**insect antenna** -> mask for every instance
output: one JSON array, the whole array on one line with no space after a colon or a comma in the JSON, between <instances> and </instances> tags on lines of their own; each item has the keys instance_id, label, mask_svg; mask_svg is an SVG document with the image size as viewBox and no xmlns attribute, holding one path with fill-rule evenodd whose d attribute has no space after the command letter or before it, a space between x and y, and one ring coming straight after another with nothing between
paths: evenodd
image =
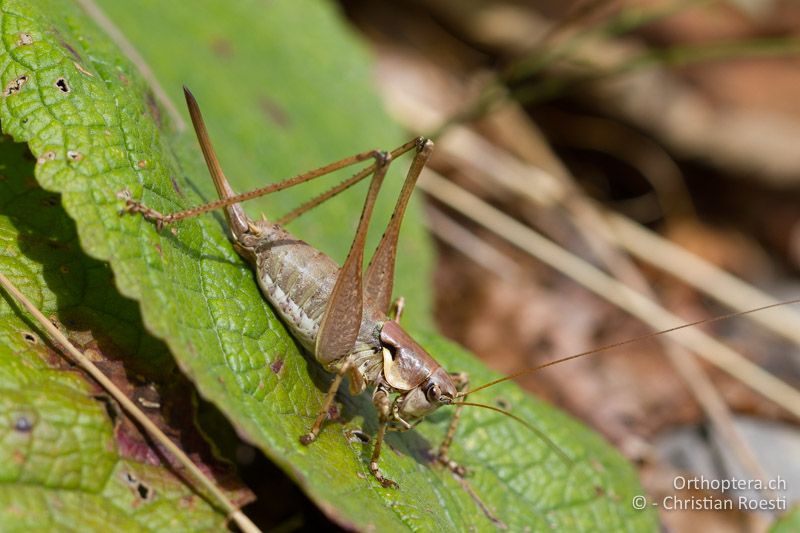
<instances>
[{"instance_id":1,"label":"insect antenna","mask_svg":"<svg viewBox=\"0 0 800 533\"><path fill-rule=\"evenodd\" d=\"M457 397L463 397L476 392L513 379L520 376L536 372L545 368L590 355L607 351L619 347L653 338L668 333L704 324L708 324L781 306L800 303L800 299L796 299L775 303L744 311L739 311L684 324L667 329L638 336L590 350L564 357L533 367L514 372L507 376L486 383L468 391L458 393Z\"/></svg>"},{"instance_id":2,"label":"insect antenna","mask_svg":"<svg viewBox=\"0 0 800 533\"><path fill-rule=\"evenodd\" d=\"M468 406L477 407L493 411L504 415L513 419L526 427L550 448L559 455L560 458L568 467L574 464L573 460L554 442L542 431L523 419L506 410L494 406L471 402L460 401L451 403L456 406Z\"/></svg>"}]
</instances>

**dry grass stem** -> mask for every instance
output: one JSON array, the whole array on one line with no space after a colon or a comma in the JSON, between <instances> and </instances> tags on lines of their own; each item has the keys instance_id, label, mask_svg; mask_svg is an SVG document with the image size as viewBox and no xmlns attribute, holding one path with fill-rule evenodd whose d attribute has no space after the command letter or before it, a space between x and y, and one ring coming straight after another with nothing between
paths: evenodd
<instances>
[{"instance_id":1,"label":"dry grass stem","mask_svg":"<svg viewBox=\"0 0 800 533\"><path fill-rule=\"evenodd\" d=\"M76 364L85 371L97 382L121 405L124 410L144 428L149 435L170 452L177 461L184 466L199 483L212 495L241 530L246 533L256 533L260 532L259 528L252 523L247 516L230 501L216 484L201 471L182 450L178 447L107 377L82 353L68 340L66 336L47 319L10 281L6 276L0 273L0 285L35 318L38 323L46 330L53 340L65 350Z\"/></svg>"}]
</instances>

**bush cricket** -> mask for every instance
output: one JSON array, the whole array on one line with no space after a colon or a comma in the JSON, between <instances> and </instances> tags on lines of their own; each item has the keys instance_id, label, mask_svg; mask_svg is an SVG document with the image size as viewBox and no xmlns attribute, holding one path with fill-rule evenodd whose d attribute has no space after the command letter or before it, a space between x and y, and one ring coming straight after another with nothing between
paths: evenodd
<instances>
[{"instance_id":1,"label":"bush cricket","mask_svg":"<svg viewBox=\"0 0 800 533\"><path fill-rule=\"evenodd\" d=\"M328 371L335 375L313 425L299 440L308 445L316 439L344 377L348 376L352 395L373 387L373 402L379 414L379 426L369 467L373 475L386 487L398 485L381 473L378 464L385 431L411 429L412 423L440 406L454 403L466 383L464 376L447 372L399 326L403 300L391 303L397 240L403 216L415 183L433 148L433 143L426 139L415 139L390 152L370 151L361 153L284 181L238 196L234 194L224 175L208 136L198 105L190 92L184 89L192 122L220 199L204 206L165 216L129 199L125 211L140 213L160 226L223 207L236 250L254 267L260 288L300 344ZM282 225L368 176L372 178L351 248L341 268L328 256L290 234ZM276 223L264 220L253 221L246 216L239 202L286 188L370 159L374 162L333 189L294 210ZM362 265L367 231L378 192L391 160L413 150L415 155L390 221L364 275ZM446 464L449 440L439 450L438 457Z\"/></svg>"},{"instance_id":2,"label":"bush cricket","mask_svg":"<svg viewBox=\"0 0 800 533\"><path fill-rule=\"evenodd\" d=\"M360 153L288 179L237 195L232 190L223 172L209 138L198 104L188 89L183 88L192 122L208 168L220 199L207 204L171 214L162 214L132 199L126 191L119 195L127 201L123 212L140 214L160 229L166 225L223 207L235 249L253 268L262 292L302 347L321 365L334 376L318 413L308 432L299 438L307 446L317 438L344 377L348 376L350 393L359 394L372 387L372 400L378 414L379 424L369 465L370 472L385 487L398 487L397 483L384 476L378 465L386 431L406 431L441 406L451 405L456 407L445 437L435 454L437 460L461 476L465 471L447 456L455 434L462 406L472 406L493 410L520 422L556 451L563 461L570 463L570 459L542 432L513 414L494 406L464 401L467 395L519 376L566 361L684 328L795 302L791 301L695 322L566 357L498 379L467 391L467 374L446 371L399 324L403 308L402 298L392 302L396 250L401 223L416 182L433 149L432 141L422 138L414 139L389 152L374 150ZM372 177L351 248L341 268L327 255L295 237L282 226L367 177ZM374 162L326 192L303 204L275 222L248 218L241 206L241 202L285 189L369 160ZM362 266L368 227L380 187L392 160L413 151L414 155L389 223L364 274Z\"/></svg>"}]
</instances>

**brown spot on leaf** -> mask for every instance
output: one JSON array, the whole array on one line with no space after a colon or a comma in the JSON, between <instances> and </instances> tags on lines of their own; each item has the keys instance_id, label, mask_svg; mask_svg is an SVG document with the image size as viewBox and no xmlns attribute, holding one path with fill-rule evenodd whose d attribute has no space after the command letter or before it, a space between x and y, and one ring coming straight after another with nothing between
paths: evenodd
<instances>
[{"instance_id":1,"label":"brown spot on leaf","mask_svg":"<svg viewBox=\"0 0 800 533\"><path fill-rule=\"evenodd\" d=\"M145 100L146 106L151 117L155 121L158 126L162 126L162 116L161 111L156 101L154 94L148 90L145 96Z\"/></svg>"},{"instance_id":2,"label":"brown spot on leaf","mask_svg":"<svg viewBox=\"0 0 800 533\"><path fill-rule=\"evenodd\" d=\"M84 156L83 155L83 154L75 150L71 150L67 151L67 158L71 160L77 162L82 160Z\"/></svg>"},{"instance_id":3,"label":"brown spot on leaf","mask_svg":"<svg viewBox=\"0 0 800 533\"><path fill-rule=\"evenodd\" d=\"M45 162L54 160L56 158L56 154L53 150L42 153L37 159L38 164L39 163L43 163Z\"/></svg>"},{"instance_id":4,"label":"brown spot on leaf","mask_svg":"<svg viewBox=\"0 0 800 533\"><path fill-rule=\"evenodd\" d=\"M75 61L80 61L81 57L75 48L67 42L59 35L59 40L62 47L68 51Z\"/></svg>"},{"instance_id":5,"label":"brown spot on leaf","mask_svg":"<svg viewBox=\"0 0 800 533\"><path fill-rule=\"evenodd\" d=\"M15 449L12 453L12 460L15 464L20 465L24 464L25 463L27 459L25 454L21 450L17 450Z\"/></svg>"},{"instance_id":6,"label":"brown spot on leaf","mask_svg":"<svg viewBox=\"0 0 800 533\"><path fill-rule=\"evenodd\" d=\"M170 178L173 189L178 195L182 197L184 196L182 192L181 188L177 180L174 176L171 175Z\"/></svg>"},{"instance_id":7,"label":"brown spot on leaf","mask_svg":"<svg viewBox=\"0 0 800 533\"><path fill-rule=\"evenodd\" d=\"M141 463L156 466L161 465L161 455L125 417L120 417L114 431L117 448L122 456L129 458ZM153 420L157 425L163 426L160 420Z\"/></svg>"},{"instance_id":8,"label":"brown spot on leaf","mask_svg":"<svg viewBox=\"0 0 800 533\"><path fill-rule=\"evenodd\" d=\"M24 46L29 45L33 43L33 38L30 33L24 32L19 32L18 37L17 46Z\"/></svg>"},{"instance_id":9,"label":"brown spot on leaf","mask_svg":"<svg viewBox=\"0 0 800 533\"><path fill-rule=\"evenodd\" d=\"M328 419L332 421L337 421L340 417L340 410L338 404L334 402L335 403L332 403L328 410Z\"/></svg>"},{"instance_id":10,"label":"brown spot on leaf","mask_svg":"<svg viewBox=\"0 0 800 533\"><path fill-rule=\"evenodd\" d=\"M591 459L590 458L589 463L593 470L597 472L605 472L605 468L604 465L595 459Z\"/></svg>"},{"instance_id":11,"label":"brown spot on leaf","mask_svg":"<svg viewBox=\"0 0 800 533\"><path fill-rule=\"evenodd\" d=\"M183 508L191 509L195 508L196 504L196 498L192 495L182 497L179 501L179 505Z\"/></svg>"},{"instance_id":12,"label":"brown spot on leaf","mask_svg":"<svg viewBox=\"0 0 800 533\"><path fill-rule=\"evenodd\" d=\"M271 370L276 374L279 374L284 364L284 360L283 359L279 357L279 358L275 359L270 365Z\"/></svg>"},{"instance_id":13,"label":"brown spot on leaf","mask_svg":"<svg viewBox=\"0 0 800 533\"><path fill-rule=\"evenodd\" d=\"M8 97L14 94L18 93L28 80L29 79L27 75L23 74L8 83L5 88L3 94L4 97Z\"/></svg>"},{"instance_id":14,"label":"brown spot on leaf","mask_svg":"<svg viewBox=\"0 0 800 533\"><path fill-rule=\"evenodd\" d=\"M272 122L282 128L287 128L290 124L289 116L283 108L267 96L263 95L258 98L258 107Z\"/></svg>"},{"instance_id":15,"label":"brown spot on leaf","mask_svg":"<svg viewBox=\"0 0 800 533\"><path fill-rule=\"evenodd\" d=\"M148 161L146 160L141 160L137 161L137 167L140 169L144 169L147 167Z\"/></svg>"},{"instance_id":16,"label":"brown spot on leaf","mask_svg":"<svg viewBox=\"0 0 800 533\"><path fill-rule=\"evenodd\" d=\"M218 57L225 59L230 58L233 53L233 48L231 44L227 39L221 38L215 38L211 43L211 49L214 54Z\"/></svg>"}]
</instances>

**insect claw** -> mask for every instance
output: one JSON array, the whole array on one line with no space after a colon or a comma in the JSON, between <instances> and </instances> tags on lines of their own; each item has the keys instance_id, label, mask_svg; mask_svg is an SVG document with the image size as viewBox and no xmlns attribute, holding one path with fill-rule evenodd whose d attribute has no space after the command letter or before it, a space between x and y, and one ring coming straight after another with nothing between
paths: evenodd
<instances>
[{"instance_id":1,"label":"insect claw","mask_svg":"<svg viewBox=\"0 0 800 533\"><path fill-rule=\"evenodd\" d=\"M133 199L129 190L126 188L117 193L117 197L125 201L125 205L119 212L120 217L126 214L141 214L144 219L150 222L154 222L159 232L167 225L173 221L171 215L165 216L158 212L146 206L142 203Z\"/></svg>"},{"instance_id":2,"label":"insect claw","mask_svg":"<svg viewBox=\"0 0 800 533\"><path fill-rule=\"evenodd\" d=\"M370 471L373 475L381 484L385 488L392 488L396 489L399 488L399 484L392 480L385 477L379 470L377 462L374 461L369 464Z\"/></svg>"},{"instance_id":3,"label":"insect claw","mask_svg":"<svg viewBox=\"0 0 800 533\"><path fill-rule=\"evenodd\" d=\"M385 488L399 489L399 484L396 482L390 479L386 478L382 478L380 481L382 486Z\"/></svg>"}]
</instances>

